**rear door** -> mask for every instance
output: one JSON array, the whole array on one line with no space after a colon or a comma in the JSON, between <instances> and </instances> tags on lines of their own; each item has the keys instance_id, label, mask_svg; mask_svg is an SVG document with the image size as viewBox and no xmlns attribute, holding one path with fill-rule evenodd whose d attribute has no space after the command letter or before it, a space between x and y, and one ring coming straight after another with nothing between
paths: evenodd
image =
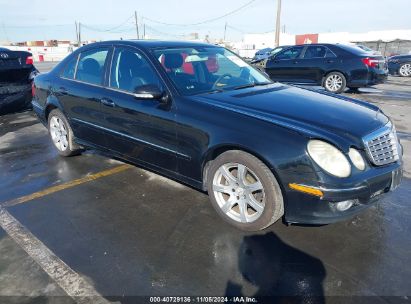
<instances>
[{"instance_id":1,"label":"rear door","mask_svg":"<svg viewBox=\"0 0 411 304\"><path fill-rule=\"evenodd\" d=\"M327 71L332 70L332 68L336 63L336 55L330 50L326 46L316 45L308 46L305 51L302 58L299 63L301 73L301 77L303 82L317 84L321 84L322 79L326 72Z\"/></svg>"},{"instance_id":2,"label":"rear door","mask_svg":"<svg viewBox=\"0 0 411 304\"><path fill-rule=\"evenodd\" d=\"M105 71L108 57L110 50L110 46L102 46L86 50L75 56L67 63L60 76L60 80L54 89L55 94L62 105L65 112L70 121L75 136L79 139L101 147L105 147L105 138L101 126L104 119L104 115L101 111L101 101L104 96L105 90L103 86L105 78Z\"/></svg>"},{"instance_id":3,"label":"rear door","mask_svg":"<svg viewBox=\"0 0 411 304\"><path fill-rule=\"evenodd\" d=\"M268 74L272 80L278 81L289 82L302 82L300 60L304 46L296 46L294 47L288 48L274 56L270 57L267 61L266 65L265 70Z\"/></svg>"},{"instance_id":4,"label":"rear door","mask_svg":"<svg viewBox=\"0 0 411 304\"><path fill-rule=\"evenodd\" d=\"M154 85L163 90L167 89L149 59L139 49L123 46L115 48L111 65L111 69L104 95L106 100L101 105L104 113L104 129L110 149L128 158L144 162L150 166L176 172L176 142L175 119L175 107L171 104L163 104L156 100L139 99L133 94L139 86Z\"/></svg>"}]
</instances>

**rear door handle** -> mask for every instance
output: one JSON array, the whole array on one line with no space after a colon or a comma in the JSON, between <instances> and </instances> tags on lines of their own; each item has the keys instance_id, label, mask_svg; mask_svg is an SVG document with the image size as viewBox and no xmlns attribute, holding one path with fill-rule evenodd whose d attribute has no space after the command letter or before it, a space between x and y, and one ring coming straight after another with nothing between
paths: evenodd
<instances>
[{"instance_id":1,"label":"rear door handle","mask_svg":"<svg viewBox=\"0 0 411 304\"><path fill-rule=\"evenodd\" d=\"M105 98L101 98L100 101L103 105L109 106L111 107L115 107L115 105L114 101L110 100L112 99Z\"/></svg>"},{"instance_id":2,"label":"rear door handle","mask_svg":"<svg viewBox=\"0 0 411 304\"><path fill-rule=\"evenodd\" d=\"M327 60L327 63L333 63L335 61L333 60Z\"/></svg>"},{"instance_id":3,"label":"rear door handle","mask_svg":"<svg viewBox=\"0 0 411 304\"><path fill-rule=\"evenodd\" d=\"M292 62L294 63L292 64L296 64L300 63L296 60Z\"/></svg>"}]
</instances>

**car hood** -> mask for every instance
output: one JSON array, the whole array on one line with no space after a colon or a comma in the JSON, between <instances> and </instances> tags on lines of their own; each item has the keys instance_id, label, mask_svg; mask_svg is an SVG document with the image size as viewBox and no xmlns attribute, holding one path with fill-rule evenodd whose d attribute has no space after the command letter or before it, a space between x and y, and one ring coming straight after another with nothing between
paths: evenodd
<instances>
[{"instance_id":1,"label":"car hood","mask_svg":"<svg viewBox=\"0 0 411 304\"><path fill-rule=\"evenodd\" d=\"M276 83L270 85L234 91L200 95L196 96L199 101L206 102L217 107L220 107L259 119L267 121L307 134L311 137L328 139L346 151L352 144L362 148L362 138L386 124L389 120L376 106L357 100L341 96L333 95Z\"/></svg>"}]
</instances>

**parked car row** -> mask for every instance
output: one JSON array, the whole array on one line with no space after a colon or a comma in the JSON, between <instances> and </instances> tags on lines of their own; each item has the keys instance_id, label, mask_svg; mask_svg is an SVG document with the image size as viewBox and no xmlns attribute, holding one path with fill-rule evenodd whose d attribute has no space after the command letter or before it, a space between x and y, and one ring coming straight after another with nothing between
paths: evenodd
<instances>
[{"instance_id":1,"label":"parked car row","mask_svg":"<svg viewBox=\"0 0 411 304\"><path fill-rule=\"evenodd\" d=\"M243 230L261 230L283 217L287 223L326 224L350 217L375 203L377 199L398 186L402 176L402 148L392 122L378 107L355 99L296 87L274 82L230 51L222 47L191 42L137 41L107 41L88 45L75 51L48 73L41 74L34 79L33 107L41 122L47 127L54 146L62 156L76 155L86 148L94 148L147 168L208 193L212 204L218 214L229 223ZM337 91L347 84L357 86L384 79L385 62L378 57L356 53L348 48L325 45L288 47L266 62L269 76L289 77L289 73L270 70L270 66L280 66L279 71L287 71L285 61L295 65L294 77L304 70L305 81L318 82L324 73L331 91ZM323 69L311 68L314 61L320 62ZM352 67L351 73L343 70L344 64Z\"/></svg>"},{"instance_id":2,"label":"parked car row","mask_svg":"<svg viewBox=\"0 0 411 304\"><path fill-rule=\"evenodd\" d=\"M33 63L33 58L31 53L22 51L12 51L5 48L0 48L0 115L10 112L18 111L32 105L31 104L32 95L31 93L32 81L38 72Z\"/></svg>"},{"instance_id":3,"label":"parked car row","mask_svg":"<svg viewBox=\"0 0 411 304\"><path fill-rule=\"evenodd\" d=\"M278 51L271 55L266 60L261 60L254 64L267 73L272 80L289 83L323 86L328 91L334 93L342 93L347 87L353 89L370 86L384 82L388 74L388 68L387 63L384 57L354 46L339 44L310 44L276 48Z\"/></svg>"},{"instance_id":4,"label":"parked car row","mask_svg":"<svg viewBox=\"0 0 411 304\"><path fill-rule=\"evenodd\" d=\"M308 45L286 46L281 46L274 49L266 49L258 52L251 62L253 64L261 70L267 73L272 80L289 83L323 86L328 91L334 93L342 93L347 87L353 90L382 83L386 80L389 73L393 75L399 75L404 77L411 76L411 55L402 55L385 58L378 52L364 46L360 45L326 44L310 44Z\"/></svg>"}]
</instances>

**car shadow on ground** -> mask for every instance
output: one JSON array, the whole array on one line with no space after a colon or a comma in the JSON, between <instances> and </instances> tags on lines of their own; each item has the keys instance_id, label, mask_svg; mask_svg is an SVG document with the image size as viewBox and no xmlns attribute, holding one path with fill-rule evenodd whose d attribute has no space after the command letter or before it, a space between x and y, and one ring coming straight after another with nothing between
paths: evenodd
<instances>
[{"instance_id":1,"label":"car shadow on ground","mask_svg":"<svg viewBox=\"0 0 411 304\"><path fill-rule=\"evenodd\" d=\"M225 295L228 297L256 297L259 303L307 303L308 298L310 303L325 303L323 288L323 282L326 275L326 271L322 262L318 259L285 243L271 231L263 235L252 235L244 237L238 252L239 257L238 262L239 269L244 279L256 287L257 289L256 293L252 295L244 295L241 286L230 281L227 283Z\"/></svg>"}]
</instances>

